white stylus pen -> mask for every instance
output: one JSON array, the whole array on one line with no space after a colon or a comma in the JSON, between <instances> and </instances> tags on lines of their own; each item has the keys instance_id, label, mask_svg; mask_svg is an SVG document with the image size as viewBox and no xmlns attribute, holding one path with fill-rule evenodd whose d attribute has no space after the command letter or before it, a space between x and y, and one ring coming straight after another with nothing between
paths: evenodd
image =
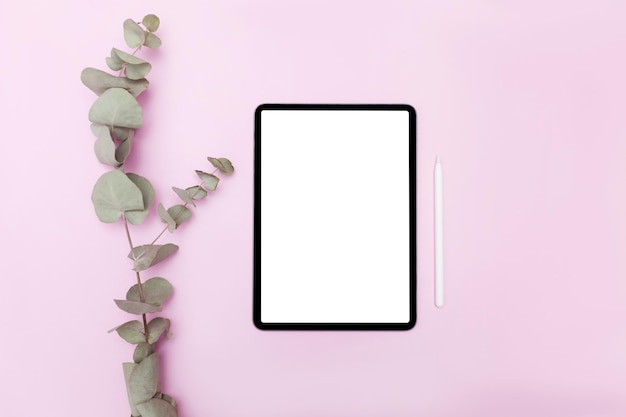
<instances>
[{"instance_id":1,"label":"white stylus pen","mask_svg":"<svg viewBox=\"0 0 626 417\"><path fill-rule=\"evenodd\" d=\"M444 269L443 246L443 189L442 166L439 158L437 155L434 171L434 197L435 251L435 305L440 308L444 306Z\"/></svg>"}]
</instances>

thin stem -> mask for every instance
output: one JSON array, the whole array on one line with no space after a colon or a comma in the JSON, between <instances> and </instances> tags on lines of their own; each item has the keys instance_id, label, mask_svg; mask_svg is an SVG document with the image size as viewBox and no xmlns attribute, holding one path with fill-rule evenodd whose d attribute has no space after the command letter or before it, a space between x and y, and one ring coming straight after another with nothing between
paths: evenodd
<instances>
[{"instance_id":1,"label":"thin stem","mask_svg":"<svg viewBox=\"0 0 626 417\"><path fill-rule=\"evenodd\" d=\"M145 302L145 298L140 274L137 270L136 273L136 278L140 300L142 303ZM130 248L131 252L133 251L134 247L130 233L127 219L125 215L123 215L124 225L127 238ZM146 314L144 313L142 317L145 338L147 343L149 338L149 334Z\"/></svg>"},{"instance_id":2,"label":"thin stem","mask_svg":"<svg viewBox=\"0 0 626 417\"><path fill-rule=\"evenodd\" d=\"M127 64L125 63L124 63L118 74L118 77L121 77L122 74L125 70ZM132 52L131 56L133 56L140 50L142 45L140 45Z\"/></svg>"},{"instance_id":3,"label":"thin stem","mask_svg":"<svg viewBox=\"0 0 626 417\"><path fill-rule=\"evenodd\" d=\"M153 240L150 244L150 245L154 245L157 240L168 230L167 224ZM173 218L174 222L176 222L176 221L180 215L184 212L184 210L188 205L188 203L185 203L182 207L176 214ZM190 197L193 199L196 195L200 189L203 183L201 182L197 187L195 191ZM211 172L211 175L215 174L218 170L217 168Z\"/></svg>"}]
</instances>

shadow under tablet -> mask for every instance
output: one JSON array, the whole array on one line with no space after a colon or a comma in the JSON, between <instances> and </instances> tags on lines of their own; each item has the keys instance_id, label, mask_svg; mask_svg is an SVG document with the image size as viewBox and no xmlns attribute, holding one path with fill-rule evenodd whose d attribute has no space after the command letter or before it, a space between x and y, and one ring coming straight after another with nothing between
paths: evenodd
<instances>
[{"instance_id":1,"label":"shadow under tablet","mask_svg":"<svg viewBox=\"0 0 626 417\"><path fill-rule=\"evenodd\" d=\"M254 323L259 329L302 330L406 330L412 328L416 321L416 112L410 105L351 105L265 104L258 107L255 114L254 311Z\"/></svg>"}]
</instances>

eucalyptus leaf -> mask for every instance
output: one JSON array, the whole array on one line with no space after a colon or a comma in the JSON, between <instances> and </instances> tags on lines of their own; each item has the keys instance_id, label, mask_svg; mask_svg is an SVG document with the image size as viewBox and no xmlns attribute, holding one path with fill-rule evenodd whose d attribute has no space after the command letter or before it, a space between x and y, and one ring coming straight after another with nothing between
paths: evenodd
<instances>
[{"instance_id":1,"label":"eucalyptus leaf","mask_svg":"<svg viewBox=\"0 0 626 417\"><path fill-rule=\"evenodd\" d=\"M123 324L115 329L119 336L121 337L129 343L134 344L138 344L146 341L145 335L141 332L143 331L143 327L142 323L137 320L133 320Z\"/></svg>"},{"instance_id":2,"label":"eucalyptus leaf","mask_svg":"<svg viewBox=\"0 0 626 417\"><path fill-rule=\"evenodd\" d=\"M129 389L132 402L139 410L139 405L151 399L156 393L159 387L159 366L157 353L155 351L138 364L136 364L130 375L129 382ZM142 417L146 417L141 411Z\"/></svg>"},{"instance_id":3,"label":"eucalyptus leaf","mask_svg":"<svg viewBox=\"0 0 626 417\"><path fill-rule=\"evenodd\" d=\"M145 359L148 356L154 352L153 346L149 344L144 341L143 342L138 344L135 349L133 355L133 359L135 363L139 363Z\"/></svg>"},{"instance_id":4,"label":"eucalyptus leaf","mask_svg":"<svg viewBox=\"0 0 626 417\"><path fill-rule=\"evenodd\" d=\"M170 320L160 317L158 317L151 320L148 324L148 343L152 344L156 342L160 338L163 333L168 331L170 326Z\"/></svg>"},{"instance_id":5,"label":"eucalyptus leaf","mask_svg":"<svg viewBox=\"0 0 626 417\"><path fill-rule=\"evenodd\" d=\"M160 306L165 301L170 298L173 292L173 287L166 279L159 277L154 277L147 280L142 284L142 288L145 302L155 306ZM130 301L140 301L139 285L135 283L128 291L125 298Z\"/></svg>"},{"instance_id":6,"label":"eucalyptus leaf","mask_svg":"<svg viewBox=\"0 0 626 417\"><path fill-rule=\"evenodd\" d=\"M187 204L191 204L195 207L196 205L188 191L186 190L175 187L172 187L173 191Z\"/></svg>"},{"instance_id":7,"label":"eucalyptus leaf","mask_svg":"<svg viewBox=\"0 0 626 417\"><path fill-rule=\"evenodd\" d=\"M104 164L116 167L120 165L115 156L116 152L115 144L111 136L109 128L102 125L92 124L91 127L92 132L96 135L97 139L94 144L94 151L97 157L98 161Z\"/></svg>"},{"instance_id":8,"label":"eucalyptus leaf","mask_svg":"<svg viewBox=\"0 0 626 417\"><path fill-rule=\"evenodd\" d=\"M118 300L114 300L117 306L122 310L131 314L141 315L144 314L159 312L162 311L160 307L138 301Z\"/></svg>"},{"instance_id":9,"label":"eucalyptus leaf","mask_svg":"<svg viewBox=\"0 0 626 417\"><path fill-rule=\"evenodd\" d=\"M157 398L153 398L148 401L137 405L137 408L141 414L142 417L178 417L177 409L168 402L162 399Z\"/></svg>"},{"instance_id":10,"label":"eucalyptus leaf","mask_svg":"<svg viewBox=\"0 0 626 417\"><path fill-rule=\"evenodd\" d=\"M110 69L114 71L118 71L122 69L124 63L120 61L117 57L111 56L105 59L107 65Z\"/></svg>"},{"instance_id":11,"label":"eucalyptus leaf","mask_svg":"<svg viewBox=\"0 0 626 417\"><path fill-rule=\"evenodd\" d=\"M162 399L167 402L171 405L176 409L177 409L177 404L174 398L169 395L162 393L161 394L161 399Z\"/></svg>"},{"instance_id":12,"label":"eucalyptus leaf","mask_svg":"<svg viewBox=\"0 0 626 417\"><path fill-rule=\"evenodd\" d=\"M157 31L160 25L160 20L156 15L152 14L148 14L143 18L142 23L146 28L148 31L153 32Z\"/></svg>"},{"instance_id":13,"label":"eucalyptus leaf","mask_svg":"<svg viewBox=\"0 0 626 417\"><path fill-rule=\"evenodd\" d=\"M192 217L192 211L182 205L176 205L169 208L168 212L173 219L176 223L176 228L178 228L182 223L186 221Z\"/></svg>"},{"instance_id":14,"label":"eucalyptus leaf","mask_svg":"<svg viewBox=\"0 0 626 417\"><path fill-rule=\"evenodd\" d=\"M128 78L132 80L139 80L144 78L151 70L151 64L147 63L142 64L136 64L138 65L127 64L125 69L125 73Z\"/></svg>"},{"instance_id":15,"label":"eucalyptus leaf","mask_svg":"<svg viewBox=\"0 0 626 417\"><path fill-rule=\"evenodd\" d=\"M161 39L156 35L150 32L149 31L146 35L144 45L150 48L159 48L161 45Z\"/></svg>"},{"instance_id":16,"label":"eucalyptus leaf","mask_svg":"<svg viewBox=\"0 0 626 417\"><path fill-rule=\"evenodd\" d=\"M132 139L127 139L119 144L115 150L114 155L115 159L119 166L124 164L131 151Z\"/></svg>"},{"instance_id":17,"label":"eucalyptus leaf","mask_svg":"<svg viewBox=\"0 0 626 417\"><path fill-rule=\"evenodd\" d=\"M111 136L115 139L120 140L118 141L123 141L133 137L134 131L133 129L116 127L111 128Z\"/></svg>"},{"instance_id":18,"label":"eucalyptus leaf","mask_svg":"<svg viewBox=\"0 0 626 417\"><path fill-rule=\"evenodd\" d=\"M128 257L134 261L134 270L138 272L142 271L160 262L176 252L180 248L176 245L170 243L163 245L144 245L133 248L129 254Z\"/></svg>"},{"instance_id":19,"label":"eucalyptus leaf","mask_svg":"<svg viewBox=\"0 0 626 417\"><path fill-rule=\"evenodd\" d=\"M160 218L161 218L162 222L168 224L167 228L170 233L174 231L176 228L176 222L164 207L161 203L159 203L157 211Z\"/></svg>"},{"instance_id":20,"label":"eucalyptus leaf","mask_svg":"<svg viewBox=\"0 0 626 417\"><path fill-rule=\"evenodd\" d=\"M128 91L122 88L110 88L101 94L91 107L89 113L89 119L91 122L113 127L123 127L137 129L141 127L143 120L142 110L137 101Z\"/></svg>"},{"instance_id":21,"label":"eucalyptus leaf","mask_svg":"<svg viewBox=\"0 0 626 417\"><path fill-rule=\"evenodd\" d=\"M130 79L123 77L117 77L100 70L93 68L85 68L81 74L81 80L85 86L98 95L100 95L110 88L122 88L128 91L134 96L136 97L148 87L149 83L145 78L139 79ZM121 69L122 64L121 63L118 69Z\"/></svg>"},{"instance_id":22,"label":"eucalyptus leaf","mask_svg":"<svg viewBox=\"0 0 626 417\"><path fill-rule=\"evenodd\" d=\"M219 182L219 178L217 176L202 171L196 170L197 175L201 178L206 189L212 191L216 189Z\"/></svg>"},{"instance_id":23,"label":"eucalyptus leaf","mask_svg":"<svg viewBox=\"0 0 626 417\"><path fill-rule=\"evenodd\" d=\"M143 198L141 190L122 172L118 170L114 170L106 173L101 176L96 183L93 189L91 198L97 215L101 222L112 223L118 220L122 213L133 210L143 210L144 206Z\"/></svg>"},{"instance_id":24,"label":"eucalyptus leaf","mask_svg":"<svg viewBox=\"0 0 626 417\"><path fill-rule=\"evenodd\" d=\"M148 214L155 197L155 192L149 180L139 175L132 173L128 173L127 175L130 180L138 187L142 194L143 202L143 210L138 210L128 211L125 213L126 217L131 224L136 225L140 224L144 221ZM125 142L119 145L121 147Z\"/></svg>"},{"instance_id":25,"label":"eucalyptus leaf","mask_svg":"<svg viewBox=\"0 0 626 417\"><path fill-rule=\"evenodd\" d=\"M231 162L226 158L218 158L208 157L209 162L222 173L226 174L230 174L234 172L234 168Z\"/></svg>"},{"instance_id":26,"label":"eucalyptus leaf","mask_svg":"<svg viewBox=\"0 0 626 417\"><path fill-rule=\"evenodd\" d=\"M116 48L112 48L111 56L122 62L126 64L125 73L128 78L132 80L138 80L144 78L151 70L151 64L146 61L142 59L122 51Z\"/></svg>"},{"instance_id":27,"label":"eucalyptus leaf","mask_svg":"<svg viewBox=\"0 0 626 417\"><path fill-rule=\"evenodd\" d=\"M207 195L207 191L203 188L200 186L195 186L187 188L186 189L186 190L193 200L200 200L206 197Z\"/></svg>"},{"instance_id":28,"label":"eucalyptus leaf","mask_svg":"<svg viewBox=\"0 0 626 417\"><path fill-rule=\"evenodd\" d=\"M140 416L140 412L137 409L134 401L131 394L131 389L130 378L133 372L138 365L134 363L122 363L123 369L129 404L131 409L131 413L133 417L137 417Z\"/></svg>"},{"instance_id":29,"label":"eucalyptus leaf","mask_svg":"<svg viewBox=\"0 0 626 417\"><path fill-rule=\"evenodd\" d=\"M116 48L112 48L111 53L111 57L113 57L120 62L133 65L139 65L148 63L148 62L136 56L127 53L123 51Z\"/></svg>"},{"instance_id":30,"label":"eucalyptus leaf","mask_svg":"<svg viewBox=\"0 0 626 417\"><path fill-rule=\"evenodd\" d=\"M136 22L131 19L126 19L123 24L124 34L124 38L127 45L131 48L136 48L140 46L144 43L145 39L145 32Z\"/></svg>"}]
</instances>

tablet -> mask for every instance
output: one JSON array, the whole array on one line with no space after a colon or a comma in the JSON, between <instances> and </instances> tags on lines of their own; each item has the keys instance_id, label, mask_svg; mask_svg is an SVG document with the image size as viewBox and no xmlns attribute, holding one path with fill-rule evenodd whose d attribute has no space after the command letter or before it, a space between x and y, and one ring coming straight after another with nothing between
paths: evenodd
<instances>
[{"instance_id":1,"label":"tablet","mask_svg":"<svg viewBox=\"0 0 626 417\"><path fill-rule=\"evenodd\" d=\"M409 330L416 323L416 112L411 106L402 104L264 104L257 108L255 114L255 169L253 321L260 330Z\"/></svg>"}]
</instances>

